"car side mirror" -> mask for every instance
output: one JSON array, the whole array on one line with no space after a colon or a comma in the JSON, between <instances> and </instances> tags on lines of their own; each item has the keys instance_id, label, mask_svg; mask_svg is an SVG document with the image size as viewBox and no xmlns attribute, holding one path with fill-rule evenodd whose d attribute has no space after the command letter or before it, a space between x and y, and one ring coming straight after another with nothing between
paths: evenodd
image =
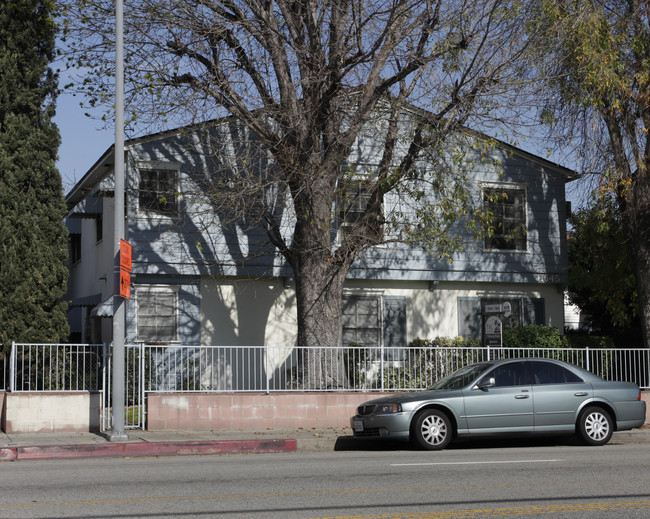
<instances>
[{"instance_id":1,"label":"car side mirror","mask_svg":"<svg viewBox=\"0 0 650 519\"><path fill-rule=\"evenodd\" d=\"M488 388L491 387L495 386L495 378L493 377L488 377L490 378L486 378L479 380L475 387L477 389L483 390Z\"/></svg>"}]
</instances>

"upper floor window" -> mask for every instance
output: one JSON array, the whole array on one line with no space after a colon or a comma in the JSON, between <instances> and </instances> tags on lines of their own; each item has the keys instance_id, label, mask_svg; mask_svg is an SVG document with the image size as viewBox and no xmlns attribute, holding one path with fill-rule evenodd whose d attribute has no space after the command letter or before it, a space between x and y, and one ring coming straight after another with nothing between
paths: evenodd
<instances>
[{"instance_id":1,"label":"upper floor window","mask_svg":"<svg viewBox=\"0 0 650 519\"><path fill-rule=\"evenodd\" d=\"M96 242L101 242L103 239L103 217L100 213L95 219L96 238Z\"/></svg>"},{"instance_id":2,"label":"upper floor window","mask_svg":"<svg viewBox=\"0 0 650 519\"><path fill-rule=\"evenodd\" d=\"M516 251L527 251L526 193L523 188L507 188L491 187L485 189L483 196L484 208L492 217L492 222L490 226L490 230L485 239L485 248L491 250Z\"/></svg>"},{"instance_id":3,"label":"upper floor window","mask_svg":"<svg viewBox=\"0 0 650 519\"><path fill-rule=\"evenodd\" d=\"M148 212L171 216L178 214L178 204L177 171L172 169L140 169L140 176L139 201L140 210Z\"/></svg>"},{"instance_id":4,"label":"upper floor window","mask_svg":"<svg viewBox=\"0 0 650 519\"><path fill-rule=\"evenodd\" d=\"M367 178L349 180L343 185L337 202L339 228L344 233L349 235L355 232L362 232L362 230L355 231L357 224L361 221L365 214L371 201L372 191L375 186L374 181ZM372 233L377 237L381 237L383 232L382 219L383 221L383 214L370 215L367 221ZM384 212L380 206L379 213Z\"/></svg>"}]
</instances>

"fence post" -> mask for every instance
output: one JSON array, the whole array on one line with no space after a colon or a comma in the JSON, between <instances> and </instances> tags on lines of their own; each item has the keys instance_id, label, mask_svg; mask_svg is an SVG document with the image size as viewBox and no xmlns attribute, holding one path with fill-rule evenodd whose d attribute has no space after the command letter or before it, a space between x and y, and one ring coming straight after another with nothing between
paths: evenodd
<instances>
[{"instance_id":1,"label":"fence post","mask_svg":"<svg viewBox=\"0 0 650 519\"><path fill-rule=\"evenodd\" d=\"M140 394L140 423L139 425L142 430L145 430L147 408L146 407L146 390L147 382L145 374L145 351L146 351L144 342L139 344L140 351L139 353L140 357L138 379Z\"/></svg>"},{"instance_id":2,"label":"fence post","mask_svg":"<svg viewBox=\"0 0 650 519\"><path fill-rule=\"evenodd\" d=\"M269 373L270 375L269 368L269 349L270 347L267 343L264 347L263 353L265 356L265 367L266 389L266 394L269 395L270 393L270 378Z\"/></svg>"},{"instance_id":3,"label":"fence post","mask_svg":"<svg viewBox=\"0 0 650 519\"><path fill-rule=\"evenodd\" d=\"M384 365L384 344L382 340L380 347L380 369L381 377L380 375L381 383L381 391L384 392L385 390L385 377L384 372L385 374Z\"/></svg>"},{"instance_id":4,"label":"fence post","mask_svg":"<svg viewBox=\"0 0 650 519\"><path fill-rule=\"evenodd\" d=\"M16 345L15 341L12 341L12 344L10 358L10 392L15 392L15 374L16 352Z\"/></svg>"},{"instance_id":5,"label":"fence post","mask_svg":"<svg viewBox=\"0 0 650 519\"><path fill-rule=\"evenodd\" d=\"M587 371L591 371L590 368L590 354L589 347L586 347L585 349L586 359L587 357L586 363L586 367Z\"/></svg>"}]
</instances>

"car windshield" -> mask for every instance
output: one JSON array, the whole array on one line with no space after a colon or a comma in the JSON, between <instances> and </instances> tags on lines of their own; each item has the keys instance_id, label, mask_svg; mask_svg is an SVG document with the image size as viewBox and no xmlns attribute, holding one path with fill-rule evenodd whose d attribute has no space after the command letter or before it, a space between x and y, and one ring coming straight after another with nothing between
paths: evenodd
<instances>
[{"instance_id":1,"label":"car windshield","mask_svg":"<svg viewBox=\"0 0 650 519\"><path fill-rule=\"evenodd\" d=\"M458 389L464 387L477 378L493 365L486 362L472 365L462 368L451 375L442 379L432 386L430 389Z\"/></svg>"}]
</instances>

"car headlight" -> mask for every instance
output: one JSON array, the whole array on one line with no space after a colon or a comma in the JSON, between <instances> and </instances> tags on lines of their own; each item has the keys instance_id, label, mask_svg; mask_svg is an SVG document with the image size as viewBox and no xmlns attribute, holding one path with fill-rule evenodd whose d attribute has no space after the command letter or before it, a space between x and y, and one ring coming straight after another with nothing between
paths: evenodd
<instances>
[{"instance_id":1,"label":"car headlight","mask_svg":"<svg viewBox=\"0 0 650 519\"><path fill-rule=\"evenodd\" d=\"M402 408L401 404L397 403L386 403L377 405L374 411L374 414L393 414L402 412Z\"/></svg>"}]
</instances>

